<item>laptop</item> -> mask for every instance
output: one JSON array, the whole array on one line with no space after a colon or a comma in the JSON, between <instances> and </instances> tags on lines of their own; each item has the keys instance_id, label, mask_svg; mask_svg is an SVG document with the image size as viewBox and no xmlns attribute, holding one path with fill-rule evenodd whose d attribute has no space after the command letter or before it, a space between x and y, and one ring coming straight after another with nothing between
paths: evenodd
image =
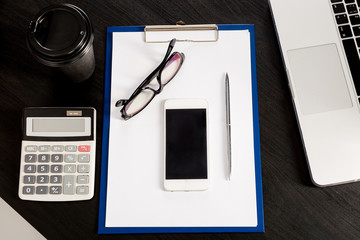
<instances>
[{"instance_id":1,"label":"laptop","mask_svg":"<svg viewBox=\"0 0 360 240\"><path fill-rule=\"evenodd\" d=\"M359 13L360 1L350 0L268 0L279 42L284 64L301 134L312 181L317 186L329 186L353 182L360 180L360 107L359 103L360 89L360 62L359 58L360 36L360 18Z\"/></svg>"},{"instance_id":2,"label":"laptop","mask_svg":"<svg viewBox=\"0 0 360 240\"><path fill-rule=\"evenodd\" d=\"M47 239L43 236L31 225L8 204L0 197L0 235L2 239L11 239L15 240L16 239L39 240L43 240Z\"/></svg>"}]
</instances>

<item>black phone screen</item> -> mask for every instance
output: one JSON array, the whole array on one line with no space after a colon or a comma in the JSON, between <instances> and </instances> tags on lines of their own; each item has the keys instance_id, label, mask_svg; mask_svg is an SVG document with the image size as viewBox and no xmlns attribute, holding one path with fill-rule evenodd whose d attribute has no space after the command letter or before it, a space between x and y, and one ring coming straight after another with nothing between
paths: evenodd
<instances>
[{"instance_id":1,"label":"black phone screen","mask_svg":"<svg viewBox=\"0 0 360 240\"><path fill-rule=\"evenodd\" d=\"M207 132L206 109L166 109L166 142L165 144L166 152L165 156L166 160L166 174L165 178L170 180L173 179L208 179L207 164Z\"/></svg>"}]
</instances>

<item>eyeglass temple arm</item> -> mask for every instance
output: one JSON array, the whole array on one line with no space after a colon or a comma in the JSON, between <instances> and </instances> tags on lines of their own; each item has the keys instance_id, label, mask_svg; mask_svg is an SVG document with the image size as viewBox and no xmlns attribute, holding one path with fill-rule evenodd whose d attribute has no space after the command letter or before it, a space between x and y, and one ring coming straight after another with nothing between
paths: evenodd
<instances>
[{"instance_id":1,"label":"eyeglass temple arm","mask_svg":"<svg viewBox=\"0 0 360 240\"><path fill-rule=\"evenodd\" d=\"M142 91L143 86L145 86L161 68L166 62L168 57L170 54L176 42L176 40L175 38L170 41L170 42L166 53L163 60L162 61L156 69L141 83L130 97L129 99L133 96L137 94L138 94L139 91ZM115 106L118 107L126 104L128 100L121 99L116 102ZM160 79L158 78L157 80L160 86L160 89L157 91L161 92L162 88L162 86L160 83Z\"/></svg>"},{"instance_id":2,"label":"eyeglass temple arm","mask_svg":"<svg viewBox=\"0 0 360 240\"><path fill-rule=\"evenodd\" d=\"M166 62L168 57L170 54L176 42L176 40L175 38L170 41L170 42L166 53L163 60L162 61L159 65L144 81L139 85L138 89L142 89L142 87L148 83L148 81L152 79L154 74L156 74Z\"/></svg>"}]
</instances>

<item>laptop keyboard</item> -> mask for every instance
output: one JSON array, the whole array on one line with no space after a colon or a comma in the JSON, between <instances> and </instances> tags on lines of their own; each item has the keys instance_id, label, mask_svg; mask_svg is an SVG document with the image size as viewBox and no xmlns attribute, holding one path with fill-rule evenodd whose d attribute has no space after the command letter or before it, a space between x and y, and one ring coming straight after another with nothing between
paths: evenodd
<instances>
[{"instance_id":1,"label":"laptop keyboard","mask_svg":"<svg viewBox=\"0 0 360 240\"><path fill-rule=\"evenodd\" d=\"M360 0L330 0L332 4L332 7L342 41L345 52L348 62L355 87L358 96L360 96L360 61L359 57L360 51L360 13L359 8L360 4Z\"/></svg>"}]
</instances>

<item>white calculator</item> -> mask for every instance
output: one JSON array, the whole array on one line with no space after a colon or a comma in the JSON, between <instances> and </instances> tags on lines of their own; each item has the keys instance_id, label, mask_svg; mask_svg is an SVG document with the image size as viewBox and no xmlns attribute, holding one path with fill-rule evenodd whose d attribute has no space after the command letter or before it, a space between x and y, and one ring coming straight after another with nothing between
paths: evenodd
<instances>
[{"instance_id":1,"label":"white calculator","mask_svg":"<svg viewBox=\"0 0 360 240\"><path fill-rule=\"evenodd\" d=\"M25 108L23 114L23 137L21 149L19 188L18 194L20 198L24 200L43 201L74 201L91 199L94 195L95 171L96 129L96 109L87 107L81 108Z\"/></svg>"}]
</instances>

